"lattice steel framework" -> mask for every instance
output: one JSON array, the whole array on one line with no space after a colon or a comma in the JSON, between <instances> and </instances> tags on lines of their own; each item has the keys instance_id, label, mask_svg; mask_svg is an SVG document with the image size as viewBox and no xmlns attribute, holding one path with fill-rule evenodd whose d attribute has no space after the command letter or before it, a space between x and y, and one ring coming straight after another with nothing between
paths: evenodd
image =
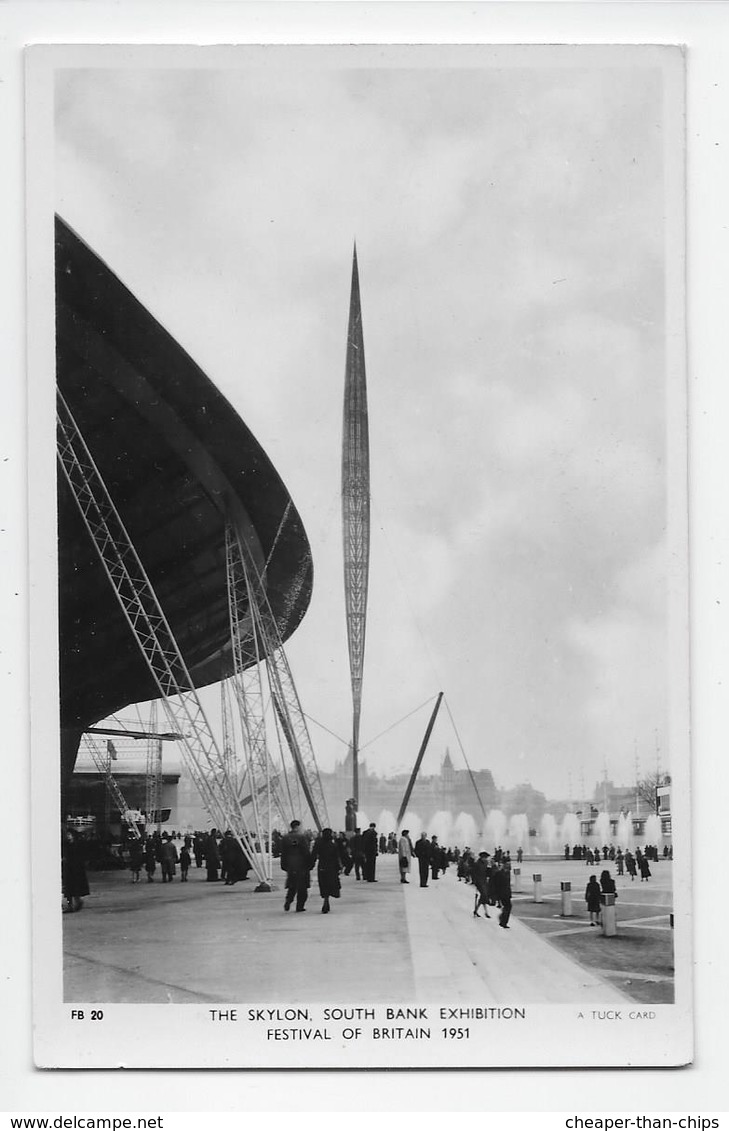
<instances>
[{"instance_id":1,"label":"lattice steel framework","mask_svg":"<svg viewBox=\"0 0 729 1131\"><path fill-rule=\"evenodd\" d=\"M108 794L119 810L121 818L127 825L135 839L142 839L137 824L131 819L127 819L126 814L131 812L129 805L111 771L111 754L112 744L107 742L107 754L103 752L101 745L87 732L84 737L91 757L99 773L103 775Z\"/></svg>"},{"instance_id":2,"label":"lattice steel framework","mask_svg":"<svg viewBox=\"0 0 729 1131\"><path fill-rule=\"evenodd\" d=\"M225 534L228 603L234 667L232 684L238 707L246 762L246 779L250 788L246 801L251 805L254 825L258 832L259 842L263 843L265 837L270 838L272 828L271 819L274 809L279 816L282 826L286 828L291 818L281 804L273 774L266 729L266 702L259 635L256 631L253 602L257 599L244 564L245 558L239 551L232 524L228 521Z\"/></svg>"},{"instance_id":3,"label":"lattice steel framework","mask_svg":"<svg viewBox=\"0 0 729 1131\"><path fill-rule=\"evenodd\" d=\"M357 257L355 246L353 258L344 394L342 472L342 503L345 601L353 709L352 738L353 772L353 798L359 800L358 761L369 569L370 527L369 440L365 363Z\"/></svg>"},{"instance_id":4,"label":"lattice steel framework","mask_svg":"<svg viewBox=\"0 0 729 1131\"><path fill-rule=\"evenodd\" d=\"M157 685L170 728L181 734L183 756L193 780L212 819L218 828L231 830L250 859L253 871L263 884L270 883L264 857L255 847L235 785L228 775L224 757L213 733L182 655L149 579L90 452L59 389L57 395L58 461L130 628Z\"/></svg>"},{"instance_id":5,"label":"lattice steel framework","mask_svg":"<svg viewBox=\"0 0 729 1131\"><path fill-rule=\"evenodd\" d=\"M150 735L147 741L147 753L145 787L145 810L148 823L154 823L157 832L161 834L162 768L162 739L156 736L157 726L157 704L154 700L151 705L150 722Z\"/></svg>"},{"instance_id":6,"label":"lattice steel framework","mask_svg":"<svg viewBox=\"0 0 729 1131\"><path fill-rule=\"evenodd\" d=\"M306 720L284 648L279 628L267 597L265 582L245 541L230 521L226 527L226 548L231 624L236 686L243 730L250 756L249 768L252 779L265 787L267 804L286 821L293 815L301 819L301 807L294 811L295 799L286 774L287 798L283 796L277 782L278 775L271 760L265 725L264 666L276 720L294 764L297 783L319 831L328 819L325 799ZM251 792L254 805L258 790L252 786Z\"/></svg>"}]
</instances>

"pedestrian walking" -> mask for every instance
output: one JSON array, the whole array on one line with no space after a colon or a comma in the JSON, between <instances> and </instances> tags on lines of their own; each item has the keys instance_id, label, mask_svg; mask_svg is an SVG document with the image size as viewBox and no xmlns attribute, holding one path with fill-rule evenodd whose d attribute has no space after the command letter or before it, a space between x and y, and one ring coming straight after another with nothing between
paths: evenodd
<instances>
[{"instance_id":1,"label":"pedestrian walking","mask_svg":"<svg viewBox=\"0 0 729 1131\"><path fill-rule=\"evenodd\" d=\"M501 907L501 912L499 918L499 926L507 930L512 907L512 898L510 878L510 873L499 864L494 866L491 879L490 890Z\"/></svg>"},{"instance_id":2,"label":"pedestrian walking","mask_svg":"<svg viewBox=\"0 0 729 1131\"><path fill-rule=\"evenodd\" d=\"M356 881L364 879L365 861L365 857L363 847L363 839L360 829L356 828L350 845L355 876Z\"/></svg>"},{"instance_id":3,"label":"pedestrian walking","mask_svg":"<svg viewBox=\"0 0 729 1131\"><path fill-rule=\"evenodd\" d=\"M129 866L132 876L132 883L138 883L140 879L140 873L144 862L144 858L142 844L140 840L136 838L130 842L129 849Z\"/></svg>"},{"instance_id":4,"label":"pedestrian walking","mask_svg":"<svg viewBox=\"0 0 729 1131\"><path fill-rule=\"evenodd\" d=\"M172 882L176 871L176 865L178 861L178 854L176 846L167 834L164 835L160 851L160 859L163 883Z\"/></svg>"},{"instance_id":5,"label":"pedestrian walking","mask_svg":"<svg viewBox=\"0 0 729 1131\"><path fill-rule=\"evenodd\" d=\"M310 883L311 857L307 840L300 830L301 822L295 819L290 825L290 831L281 840L281 867L286 873L286 896L284 906L285 911L289 910L294 899L296 900L296 912L304 912Z\"/></svg>"},{"instance_id":6,"label":"pedestrian walking","mask_svg":"<svg viewBox=\"0 0 729 1131\"><path fill-rule=\"evenodd\" d=\"M378 839L375 822L372 822L362 835L362 846L364 854L364 879L368 882L377 882L376 877L376 860L378 853Z\"/></svg>"},{"instance_id":7,"label":"pedestrian walking","mask_svg":"<svg viewBox=\"0 0 729 1131\"><path fill-rule=\"evenodd\" d=\"M410 870L413 852L413 848L408 829L403 829L397 846L400 877L400 882L404 884L410 883L407 877Z\"/></svg>"},{"instance_id":8,"label":"pedestrian walking","mask_svg":"<svg viewBox=\"0 0 729 1131\"><path fill-rule=\"evenodd\" d=\"M204 843L204 854L207 873L206 878L206 882L219 882L218 870L220 866L220 859L217 840L217 831L214 827L206 837Z\"/></svg>"},{"instance_id":9,"label":"pedestrian walking","mask_svg":"<svg viewBox=\"0 0 729 1131\"><path fill-rule=\"evenodd\" d=\"M441 849L436 835L431 836L431 876L433 880L438 880L441 866Z\"/></svg>"},{"instance_id":10,"label":"pedestrian walking","mask_svg":"<svg viewBox=\"0 0 729 1131\"><path fill-rule=\"evenodd\" d=\"M333 838L333 834L331 828L324 828L314 844L310 863L312 868L316 864L319 889L323 902L321 910L324 914L331 912L330 898L339 899L341 892L341 885L339 877L341 868L341 859L338 845Z\"/></svg>"},{"instance_id":11,"label":"pedestrian walking","mask_svg":"<svg viewBox=\"0 0 729 1131\"><path fill-rule=\"evenodd\" d=\"M431 846L426 833L422 832L414 848L414 853L418 860L420 881L420 887L424 888L428 887L428 879L430 866L431 850Z\"/></svg>"},{"instance_id":12,"label":"pedestrian walking","mask_svg":"<svg viewBox=\"0 0 729 1131\"><path fill-rule=\"evenodd\" d=\"M147 883L153 882L156 869L156 848L153 838L148 838L145 843L144 850L145 869L147 874Z\"/></svg>"},{"instance_id":13,"label":"pedestrian walking","mask_svg":"<svg viewBox=\"0 0 729 1131\"><path fill-rule=\"evenodd\" d=\"M348 875L351 873L354 863L350 847L349 839L345 832L340 832L337 839L342 866L344 874Z\"/></svg>"},{"instance_id":14,"label":"pedestrian walking","mask_svg":"<svg viewBox=\"0 0 729 1131\"><path fill-rule=\"evenodd\" d=\"M585 899L590 917L590 926L597 926L600 920L601 902L601 888L595 875L591 875L585 890Z\"/></svg>"},{"instance_id":15,"label":"pedestrian walking","mask_svg":"<svg viewBox=\"0 0 729 1131\"><path fill-rule=\"evenodd\" d=\"M490 918L488 910L489 886L492 870L489 864L489 853L482 850L473 865L471 872L473 883L476 889L475 893L473 915L479 918L479 909L482 905L484 909L484 917Z\"/></svg>"},{"instance_id":16,"label":"pedestrian walking","mask_svg":"<svg viewBox=\"0 0 729 1131\"><path fill-rule=\"evenodd\" d=\"M89 895L90 891L86 872L84 847L74 831L69 829L65 831L62 855L62 890L67 903L67 912L79 912L83 906L83 898Z\"/></svg>"}]
</instances>

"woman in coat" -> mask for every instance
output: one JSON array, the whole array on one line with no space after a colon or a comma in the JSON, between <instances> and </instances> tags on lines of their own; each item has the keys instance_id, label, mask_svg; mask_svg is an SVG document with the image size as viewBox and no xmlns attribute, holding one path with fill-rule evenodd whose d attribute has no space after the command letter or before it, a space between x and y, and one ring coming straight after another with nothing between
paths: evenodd
<instances>
[{"instance_id":1,"label":"woman in coat","mask_svg":"<svg viewBox=\"0 0 729 1131\"><path fill-rule=\"evenodd\" d=\"M314 845L311 860L311 866L317 865L317 875L320 893L323 900L322 913L330 913L330 898L339 898L341 889L339 875L341 867L341 859L338 844L334 841L332 830L328 828L324 828Z\"/></svg>"},{"instance_id":2,"label":"woman in coat","mask_svg":"<svg viewBox=\"0 0 729 1131\"><path fill-rule=\"evenodd\" d=\"M590 927L598 925L600 920L601 900L601 887L597 880L595 875L591 875L585 890L585 898L590 918Z\"/></svg>"},{"instance_id":3,"label":"woman in coat","mask_svg":"<svg viewBox=\"0 0 729 1131\"><path fill-rule=\"evenodd\" d=\"M82 897L89 895L89 888L85 865L83 847L76 835L71 829L65 832L62 859L62 890L67 902L67 911L72 912L81 910L83 903Z\"/></svg>"},{"instance_id":4,"label":"woman in coat","mask_svg":"<svg viewBox=\"0 0 729 1131\"><path fill-rule=\"evenodd\" d=\"M652 873L650 869L648 856L644 852L641 856L638 862L641 878L641 882L650 878Z\"/></svg>"},{"instance_id":5,"label":"woman in coat","mask_svg":"<svg viewBox=\"0 0 729 1131\"><path fill-rule=\"evenodd\" d=\"M411 867L413 848L408 829L403 829L397 846L398 854L398 860L401 883L409 883L407 875Z\"/></svg>"},{"instance_id":6,"label":"woman in coat","mask_svg":"<svg viewBox=\"0 0 729 1131\"><path fill-rule=\"evenodd\" d=\"M206 881L211 882L218 882L218 869L220 865L220 859L216 835L217 829L212 829L205 839L204 845L205 859L207 872Z\"/></svg>"}]
</instances>

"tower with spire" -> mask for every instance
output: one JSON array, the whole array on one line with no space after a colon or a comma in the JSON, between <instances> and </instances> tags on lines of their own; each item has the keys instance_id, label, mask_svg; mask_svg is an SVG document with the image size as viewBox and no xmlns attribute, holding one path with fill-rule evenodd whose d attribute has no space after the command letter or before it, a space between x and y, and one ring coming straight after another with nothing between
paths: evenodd
<instances>
[{"instance_id":1,"label":"tower with spire","mask_svg":"<svg viewBox=\"0 0 729 1131\"><path fill-rule=\"evenodd\" d=\"M369 438L365 362L356 243L353 250L352 272L344 390L341 494L346 620L352 694L352 796L356 804L359 800L359 761L360 727L369 569L370 526Z\"/></svg>"}]
</instances>

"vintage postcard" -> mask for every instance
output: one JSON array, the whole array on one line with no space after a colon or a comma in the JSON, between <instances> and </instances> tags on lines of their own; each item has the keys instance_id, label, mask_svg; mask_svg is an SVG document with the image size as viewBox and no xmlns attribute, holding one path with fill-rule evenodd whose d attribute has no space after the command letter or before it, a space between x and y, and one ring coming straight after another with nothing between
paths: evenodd
<instances>
[{"instance_id":1,"label":"vintage postcard","mask_svg":"<svg viewBox=\"0 0 729 1131\"><path fill-rule=\"evenodd\" d=\"M676 46L201 47L38 45L27 49L27 124L35 1061L45 1067L339 1067L678 1066L692 1059L684 228L684 52Z\"/></svg>"}]
</instances>

